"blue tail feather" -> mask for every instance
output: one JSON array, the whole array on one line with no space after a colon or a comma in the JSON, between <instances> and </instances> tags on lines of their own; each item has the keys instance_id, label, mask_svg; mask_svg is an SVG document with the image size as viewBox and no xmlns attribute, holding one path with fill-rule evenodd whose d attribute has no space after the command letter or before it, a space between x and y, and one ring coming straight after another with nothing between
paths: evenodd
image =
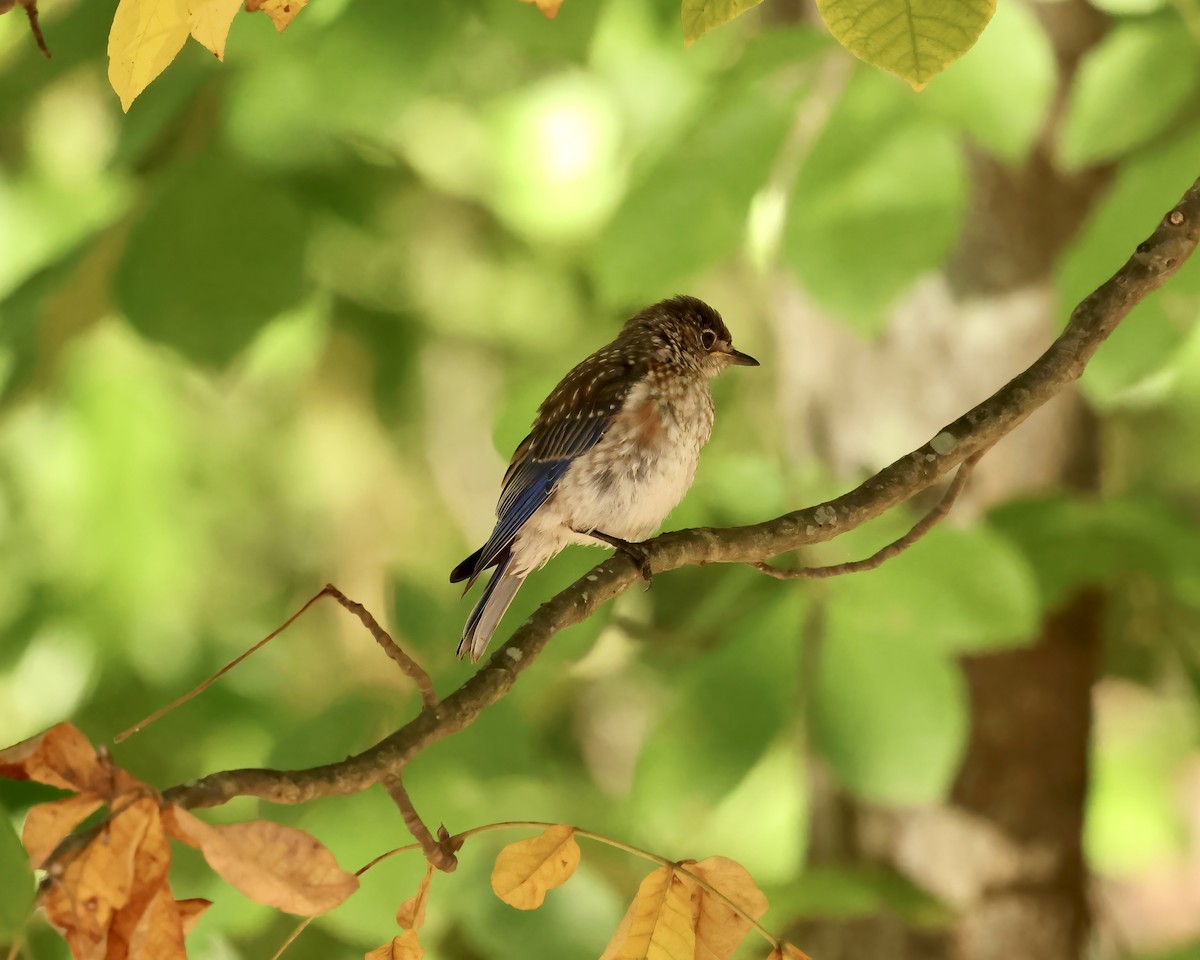
<instances>
[{"instance_id":1,"label":"blue tail feather","mask_svg":"<svg viewBox=\"0 0 1200 960\"><path fill-rule=\"evenodd\" d=\"M479 660L519 588L525 579L524 575L514 575L508 572L512 562L511 551L506 549L499 559L494 572L467 620L457 652L459 657L469 654L473 663Z\"/></svg>"}]
</instances>

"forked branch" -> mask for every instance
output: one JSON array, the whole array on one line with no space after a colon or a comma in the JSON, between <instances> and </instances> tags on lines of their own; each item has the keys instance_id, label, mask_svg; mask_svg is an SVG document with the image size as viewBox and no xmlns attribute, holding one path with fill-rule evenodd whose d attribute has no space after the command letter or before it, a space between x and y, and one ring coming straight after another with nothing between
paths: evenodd
<instances>
[{"instance_id":1,"label":"forked branch","mask_svg":"<svg viewBox=\"0 0 1200 960\"><path fill-rule=\"evenodd\" d=\"M1198 180L1114 275L1076 307L1062 333L1036 361L985 400L939 431L932 439L840 497L754 525L722 529L700 528L668 533L644 544L652 572L661 573L685 566L718 563L756 563L805 546L824 542L858 527L918 493L968 459L984 451L1081 375L1090 358L1137 303L1161 287L1192 253L1200 237L1200 184ZM519 676L558 632L589 617L600 607L640 581L640 573L628 558L610 558L540 607L482 667L436 707L428 706L414 719L366 751L339 762L300 771L249 769L220 772L167 790L166 799L189 808L221 805L236 796L251 795L277 803L300 803L318 797L356 793L400 771L418 752L473 723L486 708L508 693Z\"/></svg>"}]
</instances>

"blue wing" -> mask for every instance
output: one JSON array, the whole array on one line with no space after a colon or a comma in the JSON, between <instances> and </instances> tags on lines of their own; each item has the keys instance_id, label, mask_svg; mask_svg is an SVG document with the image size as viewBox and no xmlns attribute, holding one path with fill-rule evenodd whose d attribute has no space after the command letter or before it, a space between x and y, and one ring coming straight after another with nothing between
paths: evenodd
<instances>
[{"instance_id":1,"label":"blue wing","mask_svg":"<svg viewBox=\"0 0 1200 960\"><path fill-rule=\"evenodd\" d=\"M644 364L620 357L620 352L605 348L586 359L569 373L542 405L531 432L518 447L505 477L497 509L497 524L484 546L457 566L451 575L451 582L474 578L494 564L522 527L547 500L574 460L599 442L622 407L630 389L644 374Z\"/></svg>"}]
</instances>

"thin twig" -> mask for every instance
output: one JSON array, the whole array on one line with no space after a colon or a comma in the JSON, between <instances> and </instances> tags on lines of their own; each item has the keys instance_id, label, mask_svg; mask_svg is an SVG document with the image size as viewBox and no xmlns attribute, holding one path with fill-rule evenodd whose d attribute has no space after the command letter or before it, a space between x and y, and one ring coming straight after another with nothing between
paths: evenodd
<instances>
[{"instance_id":1,"label":"thin twig","mask_svg":"<svg viewBox=\"0 0 1200 960\"><path fill-rule=\"evenodd\" d=\"M322 592L332 597L343 607L359 619L391 659L399 665L406 675L410 677L417 686L425 707L432 710L438 706L439 702L431 677L414 659L404 652L378 623L370 612L360 604L350 600L337 588L331 584L327 584Z\"/></svg>"},{"instance_id":2,"label":"thin twig","mask_svg":"<svg viewBox=\"0 0 1200 960\"><path fill-rule=\"evenodd\" d=\"M189 692L156 711L141 721L117 735L114 739L114 743L120 743L151 724L204 691L218 679L284 631L330 590L328 586L312 597L280 626L203 681Z\"/></svg>"},{"instance_id":3,"label":"thin twig","mask_svg":"<svg viewBox=\"0 0 1200 960\"><path fill-rule=\"evenodd\" d=\"M46 59L51 59L51 54L41 29L36 0L19 0L26 13L32 33L39 49Z\"/></svg>"},{"instance_id":4,"label":"thin twig","mask_svg":"<svg viewBox=\"0 0 1200 960\"><path fill-rule=\"evenodd\" d=\"M871 570L908 549L948 515L965 486L970 473L987 450L979 450L962 462L939 503L924 516L905 534L865 559L818 567L805 567L788 570L776 568L762 560L749 564L767 575L780 580L801 579L819 579Z\"/></svg>"},{"instance_id":5,"label":"thin twig","mask_svg":"<svg viewBox=\"0 0 1200 960\"><path fill-rule=\"evenodd\" d=\"M686 863L675 861L639 847L594 832L571 826L576 836L598 842L684 874L706 892L727 904L773 946L779 947L783 941L765 928L754 918L748 915L740 905L700 876L689 869ZM472 828L455 835L452 839L461 847L469 837L497 830L531 828L545 830L562 824L543 821L504 821Z\"/></svg>"},{"instance_id":6,"label":"thin twig","mask_svg":"<svg viewBox=\"0 0 1200 960\"><path fill-rule=\"evenodd\" d=\"M443 825L439 827L437 839L432 835L421 819L405 789L400 775L396 773L385 776L382 780L383 785L399 809L406 826L420 845L429 863L444 872L453 872L457 867L456 851L462 847L462 840L450 836Z\"/></svg>"},{"instance_id":7,"label":"thin twig","mask_svg":"<svg viewBox=\"0 0 1200 960\"><path fill-rule=\"evenodd\" d=\"M420 844L414 843L395 848L377 856L355 871L355 876L360 877L379 863L396 855L405 852L422 849ZM269 960L278 960L286 950L299 936L319 915L315 914L306 917L302 920L272 956Z\"/></svg>"},{"instance_id":8,"label":"thin twig","mask_svg":"<svg viewBox=\"0 0 1200 960\"><path fill-rule=\"evenodd\" d=\"M400 648L361 604L350 600L333 584L327 585L311 598L279 627L207 678L189 692L156 711L146 718L116 736L113 743L119 743L148 726L204 691L218 679L284 631L318 601L328 595L360 620L384 650L417 685L424 704L429 709L435 708L439 702L429 674Z\"/></svg>"}]
</instances>

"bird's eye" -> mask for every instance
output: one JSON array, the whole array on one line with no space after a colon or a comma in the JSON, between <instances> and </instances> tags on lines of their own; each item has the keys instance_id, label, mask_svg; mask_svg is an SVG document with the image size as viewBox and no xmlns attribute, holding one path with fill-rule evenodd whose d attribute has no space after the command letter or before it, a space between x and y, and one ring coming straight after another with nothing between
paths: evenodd
<instances>
[{"instance_id":1,"label":"bird's eye","mask_svg":"<svg viewBox=\"0 0 1200 960\"><path fill-rule=\"evenodd\" d=\"M715 345L717 338L717 336L715 332L711 330L704 330L701 334L701 344L706 351L711 351Z\"/></svg>"}]
</instances>

